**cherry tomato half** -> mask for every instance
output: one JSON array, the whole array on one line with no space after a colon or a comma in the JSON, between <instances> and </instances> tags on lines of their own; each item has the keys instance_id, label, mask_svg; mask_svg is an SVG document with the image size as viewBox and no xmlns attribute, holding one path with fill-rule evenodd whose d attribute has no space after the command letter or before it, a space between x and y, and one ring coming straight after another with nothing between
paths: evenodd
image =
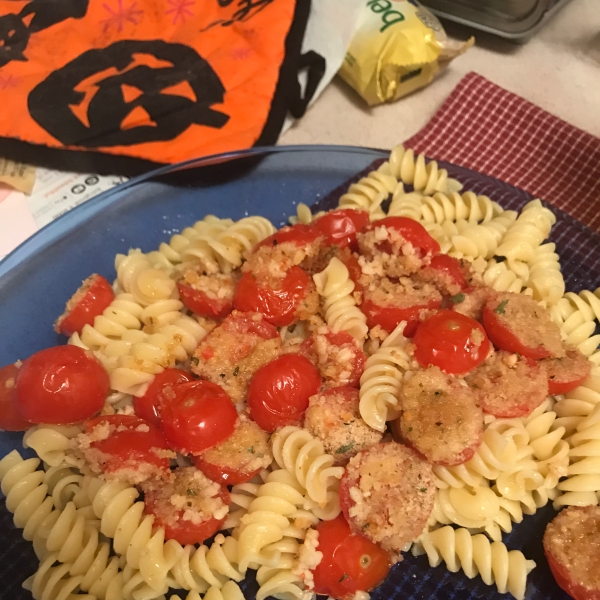
<instances>
[{"instance_id":1,"label":"cherry tomato half","mask_svg":"<svg viewBox=\"0 0 600 600\"><path fill-rule=\"evenodd\" d=\"M162 403L164 398L163 393L168 385L169 387L196 380L191 374L179 369L173 368L166 368L160 373L156 375L142 397L133 397L133 405L135 413L139 417L158 427L161 427L161 411Z\"/></svg>"},{"instance_id":2,"label":"cherry tomato half","mask_svg":"<svg viewBox=\"0 0 600 600\"><path fill-rule=\"evenodd\" d=\"M31 427L32 424L22 419L18 411L16 387L16 380L19 369L15 364L11 364L0 369L0 430L9 431L24 431Z\"/></svg>"},{"instance_id":3,"label":"cherry tomato half","mask_svg":"<svg viewBox=\"0 0 600 600\"><path fill-rule=\"evenodd\" d=\"M305 246L310 244L317 240L322 234L317 230L310 226L303 224L295 224L297 225L283 227L273 234L255 246L254 253L262 246L272 246L288 242L294 243L298 246Z\"/></svg>"},{"instance_id":4,"label":"cherry tomato half","mask_svg":"<svg viewBox=\"0 0 600 600\"><path fill-rule=\"evenodd\" d=\"M310 397L318 392L321 386L321 379L317 368L304 356L293 354L286 354L259 368L250 382L248 393L248 404L251 418L264 430L270 432L281 426L297 423L301 418L308 406Z\"/></svg>"},{"instance_id":5,"label":"cherry tomato half","mask_svg":"<svg viewBox=\"0 0 600 600\"><path fill-rule=\"evenodd\" d=\"M430 365L436 365L445 372L451 374L462 374L467 373L482 363L488 355L490 348L490 343L483 326L476 321L466 316L451 310L442 310L419 324L414 335L415 357L421 366L426 367Z\"/></svg>"},{"instance_id":6,"label":"cherry tomato half","mask_svg":"<svg viewBox=\"0 0 600 600\"><path fill-rule=\"evenodd\" d=\"M335 520L320 522L316 528L319 533L319 540L318 551L323 553L323 557L320 563L313 571L315 585L314 590L317 594L324 594L341 600L345 600L354 596L356 591L370 591L385 579L390 569L390 558L387 552L362 535L352 532L343 515L339 515Z\"/></svg>"},{"instance_id":7,"label":"cherry tomato half","mask_svg":"<svg viewBox=\"0 0 600 600\"><path fill-rule=\"evenodd\" d=\"M111 303L115 296L114 292L110 284L105 278L98 274L94 274L84 281L83 285L79 289L69 301L65 313L56 321L55 328L56 332L70 337L75 332L80 333L86 324L93 325L95 317L101 314ZM73 303L72 307L68 306Z\"/></svg>"},{"instance_id":8,"label":"cherry tomato half","mask_svg":"<svg viewBox=\"0 0 600 600\"><path fill-rule=\"evenodd\" d=\"M389 216L374 222L365 227L363 231L370 231L376 228L383 227L393 229L399 233L404 240L412 245L420 256L431 254L436 254L440 252L440 245L427 231L420 223L410 218L397 216ZM383 242L379 245L383 251L389 251L389 242Z\"/></svg>"},{"instance_id":9,"label":"cherry tomato half","mask_svg":"<svg viewBox=\"0 0 600 600\"><path fill-rule=\"evenodd\" d=\"M353 251L357 249L357 232L361 230L369 224L370 220L368 211L349 209L338 209L326 213L313 222L313 227L325 236L327 245L336 245L342 248L350 247Z\"/></svg>"},{"instance_id":10,"label":"cherry tomato half","mask_svg":"<svg viewBox=\"0 0 600 600\"><path fill-rule=\"evenodd\" d=\"M281 283L280 288L275 289L267 285L262 285L251 273L244 273L237 285L234 296L234 305L237 310L248 312L258 312L262 314L266 321L276 326L286 326L293 322L296 309L308 291L311 281L306 272L298 266L292 266Z\"/></svg>"},{"instance_id":11,"label":"cherry tomato half","mask_svg":"<svg viewBox=\"0 0 600 600\"><path fill-rule=\"evenodd\" d=\"M231 298L212 298L203 291L194 289L192 286L179 282L177 285L181 301L188 309L197 314L208 318L221 319L225 318L233 310L233 302Z\"/></svg>"},{"instance_id":12,"label":"cherry tomato half","mask_svg":"<svg viewBox=\"0 0 600 600\"><path fill-rule=\"evenodd\" d=\"M180 468L173 472L174 478L165 485L142 485L144 492L144 512L155 516L153 524L155 528L164 527L165 533L165 539L174 539L182 545L188 545L201 544L216 533L224 522L226 515L218 519L211 515L202 516L201 510L203 501L213 502L219 498L224 505L230 505L231 499L226 487L219 487L215 495L214 484L193 468ZM173 497L185 495L187 505L185 510L176 508L173 503ZM197 512L197 519L191 519L185 514ZM211 490L210 501L208 494Z\"/></svg>"},{"instance_id":13,"label":"cherry tomato half","mask_svg":"<svg viewBox=\"0 0 600 600\"><path fill-rule=\"evenodd\" d=\"M565 357L559 359L555 358L544 359L539 362L545 369L548 376L548 393L552 395L565 394L573 390L581 385L589 375L591 371L592 363L582 353L575 349L567 349Z\"/></svg>"},{"instance_id":14,"label":"cherry tomato half","mask_svg":"<svg viewBox=\"0 0 600 600\"><path fill-rule=\"evenodd\" d=\"M446 275L450 278L451 282L457 285L462 289L464 289L468 286L459 260L453 257L443 254L438 254L432 258L429 267Z\"/></svg>"},{"instance_id":15,"label":"cherry tomato half","mask_svg":"<svg viewBox=\"0 0 600 600\"><path fill-rule=\"evenodd\" d=\"M406 307L386 306L379 306L367 297L360 306L360 308L367 318L367 324L370 329L378 325L385 331L390 333L403 321L407 322L404 331L404 337L412 337L414 334L418 325L421 311L426 310L431 310L439 308L441 304L441 299L437 299L427 300L415 305Z\"/></svg>"},{"instance_id":16,"label":"cherry tomato half","mask_svg":"<svg viewBox=\"0 0 600 600\"><path fill-rule=\"evenodd\" d=\"M237 412L228 394L220 386L205 380L199 380L173 386L169 392L164 394L161 419L164 433L172 448L183 454L197 454L225 440L233 433L237 417Z\"/></svg>"},{"instance_id":17,"label":"cherry tomato half","mask_svg":"<svg viewBox=\"0 0 600 600\"><path fill-rule=\"evenodd\" d=\"M109 377L103 366L90 354L78 347L70 345L64 345L41 350L24 361L17 376L17 395L19 412L24 419L32 423L63 424L77 423L93 416L101 410L110 388Z\"/></svg>"},{"instance_id":18,"label":"cherry tomato half","mask_svg":"<svg viewBox=\"0 0 600 600\"><path fill-rule=\"evenodd\" d=\"M91 443L90 448L101 453L100 465L103 473L112 473L122 470L129 470L142 471L141 465L150 465L166 474L170 472L170 465L169 458L164 455L169 447L162 431L148 422L133 415L106 415L87 420L84 425L87 434L92 434L98 427L102 429L108 426L109 430L108 437Z\"/></svg>"}]
</instances>

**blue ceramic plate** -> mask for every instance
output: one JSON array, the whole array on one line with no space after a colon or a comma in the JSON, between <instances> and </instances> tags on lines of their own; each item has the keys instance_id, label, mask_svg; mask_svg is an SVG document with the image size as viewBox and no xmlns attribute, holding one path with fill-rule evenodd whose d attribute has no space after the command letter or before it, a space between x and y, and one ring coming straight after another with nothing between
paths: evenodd
<instances>
[{"instance_id":1,"label":"blue ceramic plate","mask_svg":"<svg viewBox=\"0 0 600 600\"><path fill-rule=\"evenodd\" d=\"M97 272L113 280L115 254L136 247L149 251L207 214L238 219L255 213L267 217L277 226L285 224L299 202L332 207L353 177L387 155L384 151L350 147L301 146L258 149L168 167L130 181L91 200L59 218L24 243L0 263L0 365L5 365L45 347L65 342L53 332L52 323L63 310L65 302L90 273ZM444 567L430 568L425 558L408 556L373 595L374 600L435 598L441 599L501 598L494 588L484 585L478 577L471 581L461 574L449 574ZM589 250L599 246L599 236L561 212L553 209L559 220L552 237L559 245L569 288L575 291L600 285L599 271ZM0 599L30 600L30 595L19 584L37 568L30 544L22 540L2 502L0 510ZM539 600L567 598L555 584L542 556L541 537L545 524L554 512L548 507L518 525L507 539L508 548L520 549L539 564L529 577L528 598ZM468 189L486 194L507 208L519 208L531 198L528 194L504 183L459 167L441 164ZM21 435L0 433L0 455L21 446ZM249 582L245 589L247 598L254 597L255 585Z\"/></svg>"}]
</instances>

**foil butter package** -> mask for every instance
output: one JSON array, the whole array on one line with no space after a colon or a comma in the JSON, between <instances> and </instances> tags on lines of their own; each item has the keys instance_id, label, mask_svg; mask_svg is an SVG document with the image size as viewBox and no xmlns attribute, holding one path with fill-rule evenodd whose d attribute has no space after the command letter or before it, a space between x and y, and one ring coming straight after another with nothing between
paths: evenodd
<instances>
[{"instance_id":1,"label":"foil butter package","mask_svg":"<svg viewBox=\"0 0 600 600\"><path fill-rule=\"evenodd\" d=\"M461 42L449 40L440 22L431 12L414 0L365 0L357 28L338 74L371 105L395 100L429 84L444 65L467 50L474 42L474 38Z\"/></svg>"}]
</instances>

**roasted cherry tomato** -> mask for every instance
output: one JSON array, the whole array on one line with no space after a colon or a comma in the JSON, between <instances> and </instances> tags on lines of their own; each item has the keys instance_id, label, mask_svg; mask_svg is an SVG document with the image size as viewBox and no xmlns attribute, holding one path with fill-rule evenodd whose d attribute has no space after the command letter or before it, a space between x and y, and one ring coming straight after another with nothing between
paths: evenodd
<instances>
[{"instance_id":1,"label":"roasted cherry tomato","mask_svg":"<svg viewBox=\"0 0 600 600\"><path fill-rule=\"evenodd\" d=\"M161 427L161 408L163 400L163 393L169 393L168 388L180 384L196 380L191 374L176 368L167 368L155 376L150 385L142 397L133 397L133 405L136 415L158 427Z\"/></svg>"},{"instance_id":2,"label":"roasted cherry tomato","mask_svg":"<svg viewBox=\"0 0 600 600\"><path fill-rule=\"evenodd\" d=\"M462 269L459 260L453 257L443 254L438 254L432 258L429 267L446 275L450 278L451 282L459 286L463 289L467 288L467 283Z\"/></svg>"},{"instance_id":3,"label":"roasted cherry tomato","mask_svg":"<svg viewBox=\"0 0 600 600\"><path fill-rule=\"evenodd\" d=\"M176 468L170 481L156 485L153 481L142 485L144 493L144 512L155 516L153 524L154 528L163 527L165 531L165 539L174 539L182 545L202 544L205 540L213 536L220 529L226 518L225 506L229 505L231 501L227 488L220 486L209 480L200 472L193 468ZM224 515L214 518L214 505L220 500L220 507L215 510ZM177 507L177 500L182 500L184 508L180 502Z\"/></svg>"},{"instance_id":4,"label":"roasted cherry tomato","mask_svg":"<svg viewBox=\"0 0 600 600\"><path fill-rule=\"evenodd\" d=\"M322 233L310 226L302 224L298 224L291 226L287 226L282 228L255 246L254 251L263 246L273 246L287 242L291 242L299 246L304 246L312 243L320 237Z\"/></svg>"},{"instance_id":5,"label":"roasted cherry tomato","mask_svg":"<svg viewBox=\"0 0 600 600\"><path fill-rule=\"evenodd\" d=\"M244 273L237 285L234 296L234 305L237 310L248 312L258 312L262 314L266 321L276 326L285 326L291 324L294 320L294 316L298 305L306 295L311 282L309 277L303 269L294 265L287 273L278 289L274 289L267 284L263 285L251 273Z\"/></svg>"},{"instance_id":6,"label":"roasted cherry tomato","mask_svg":"<svg viewBox=\"0 0 600 600\"><path fill-rule=\"evenodd\" d=\"M263 429L270 432L281 426L297 423L300 419L308 406L310 397L318 392L321 386L321 379L318 371L314 365L304 356L293 354L286 354L259 368L250 382L248 393L248 405L252 419Z\"/></svg>"},{"instance_id":7,"label":"roasted cherry tomato","mask_svg":"<svg viewBox=\"0 0 600 600\"><path fill-rule=\"evenodd\" d=\"M221 319L225 318L233 309L233 302L231 298L213 298L201 290L195 290L192 286L179 282L177 285L181 301L188 309L197 314L208 318Z\"/></svg>"},{"instance_id":8,"label":"roasted cherry tomato","mask_svg":"<svg viewBox=\"0 0 600 600\"><path fill-rule=\"evenodd\" d=\"M573 390L583 383L589 375L591 371L592 363L578 349L568 349L564 358L550 358L541 360L540 363L545 369L548 376L548 393L552 395L564 394Z\"/></svg>"},{"instance_id":9,"label":"roasted cherry tomato","mask_svg":"<svg viewBox=\"0 0 600 600\"><path fill-rule=\"evenodd\" d=\"M440 252L440 246L436 240L432 238L423 226L418 222L410 218L397 216L391 216L373 222L363 229L363 231L370 231L376 228L384 227L396 230L404 240L412 245L420 256L424 256L428 254L436 254ZM391 252L390 243L386 241L378 245L382 251Z\"/></svg>"},{"instance_id":10,"label":"roasted cherry tomato","mask_svg":"<svg viewBox=\"0 0 600 600\"><path fill-rule=\"evenodd\" d=\"M162 428L172 448L183 454L197 454L225 440L233 433L237 417L237 412L228 394L220 386L205 380L179 384L172 387L171 392L163 394L164 398L162 405Z\"/></svg>"},{"instance_id":11,"label":"roasted cherry tomato","mask_svg":"<svg viewBox=\"0 0 600 600\"><path fill-rule=\"evenodd\" d=\"M442 300L436 299L429 300L409 307L381 306L376 304L367 297L359 307L367 317L367 323L370 329L378 325L387 332L390 333L403 321L407 322L404 331L404 337L413 337L419 322L421 311L439 309Z\"/></svg>"},{"instance_id":12,"label":"roasted cherry tomato","mask_svg":"<svg viewBox=\"0 0 600 600\"><path fill-rule=\"evenodd\" d=\"M18 409L21 416L30 423L68 424L78 422L94 416L101 410L110 388L109 377L105 369L93 356L77 346L65 345L41 350L24 361L17 375L17 387Z\"/></svg>"},{"instance_id":13,"label":"roasted cherry tomato","mask_svg":"<svg viewBox=\"0 0 600 600\"><path fill-rule=\"evenodd\" d=\"M323 553L323 557L320 563L313 571L315 585L314 590L317 594L327 595L342 600L353 598L357 591L370 591L382 582L389 573L391 561L387 552L362 535L352 532L343 515L339 515L335 520L319 522L316 529L319 533L319 540L318 551Z\"/></svg>"},{"instance_id":14,"label":"roasted cherry tomato","mask_svg":"<svg viewBox=\"0 0 600 600\"><path fill-rule=\"evenodd\" d=\"M361 230L369 224L370 220L368 211L349 209L339 209L328 212L314 221L313 227L325 236L327 245L336 245L342 248L350 247L353 251L357 249L357 232Z\"/></svg>"},{"instance_id":15,"label":"roasted cherry tomato","mask_svg":"<svg viewBox=\"0 0 600 600\"><path fill-rule=\"evenodd\" d=\"M360 378L363 373L366 360L366 355L353 337L345 331L335 332L327 329L326 333L313 332L300 346L300 353L308 358L317 366L326 385L343 386L354 386L358 387ZM338 358L343 354L343 359ZM320 348L321 354L317 354Z\"/></svg>"},{"instance_id":16,"label":"roasted cherry tomato","mask_svg":"<svg viewBox=\"0 0 600 600\"><path fill-rule=\"evenodd\" d=\"M415 346L415 357L421 366L435 365L445 372L451 374L462 374L467 373L482 363L486 358L490 349L490 343L483 326L476 321L466 316L451 310L443 310L433 315L418 325L413 339Z\"/></svg>"},{"instance_id":17,"label":"roasted cherry tomato","mask_svg":"<svg viewBox=\"0 0 600 600\"><path fill-rule=\"evenodd\" d=\"M101 314L111 303L115 297L112 287L106 279L98 274L94 274L85 280L82 285L69 301L65 312L55 323L55 331L69 337L75 332L80 333L86 324L93 325L95 317Z\"/></svg>"},{"instance_id":18,"label":"roasted cherry tomato","mask_svg":"<svg viewBox=\"0 0 600 600\"><path fill-rule=\"evenodd\" d=\"M100 432L108 431L107 437L91 443L90 448L99 452L99 457L92 462L99 464L102 473L113 473L122 470L147 471L149 467L153 467L159 472L170 473L170 461L165 453L170 449L162 431L148 422L133 415L106 415L87 420L84 425L86 433L94 438Z\"/></svg>"},{"instance_id":19,"label":"roasted cherry tomato","mask_svg":"<svg viewBox=\"0 0 600 600\"><path fill-rule=\"evenodd\" d=\"M19 369L15 364L11 364L0 369L0 430L9 431L24 431L31 427L31 423L22 419L18 411L17 403L16 380Z\"/></svg>"},{"instance_id":20,"label":"roasted cherry tomato","mask_svg":"<svg viewBox=\"0 0 600 600\"><path fill-rule=\"evenodd\" d=\"M597 540L600 533L600 507L591 506L570 506L561 511L547 526L543 538L543 548L551 571L558 585L570 596L575 600L600 600L600 583L598 577L598 544Z\"/></svg>"},{"instance_id":21,"label":"roasted cherry tomato","mask_svg":"<svg viewBox=\"0 0 600 600\"><path fill-rule=\"evenodd\" d=\"M563 350L560 338L560 332L558 328L551 320L548 312L539 306L535 300L521 294L511 293L501 293L493 295L489 298L483 310L483 323L489 337L496 347L535 360L557 356L554 352Z\"/></svg>"}]
</instances>

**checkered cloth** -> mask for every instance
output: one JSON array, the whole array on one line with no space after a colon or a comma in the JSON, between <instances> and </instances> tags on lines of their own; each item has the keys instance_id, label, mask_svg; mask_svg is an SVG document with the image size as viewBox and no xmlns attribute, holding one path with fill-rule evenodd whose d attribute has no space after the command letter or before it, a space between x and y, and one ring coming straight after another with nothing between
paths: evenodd
<instances>
[{"instance_id":1,"label":"checkered cloth","mask_svg":"<svg viewBox=\"0 0 600 600\"><path fill-rule=\"evenodd\" d=\"M524 190L554 205L594 230L600 232L600 139L567 123L520 97L498 86L476 73L471 73L464 77L427 125L414 136L405 142L405 146L434 159L448 161L497 178Z\"/></svg>"}]
</instances>

